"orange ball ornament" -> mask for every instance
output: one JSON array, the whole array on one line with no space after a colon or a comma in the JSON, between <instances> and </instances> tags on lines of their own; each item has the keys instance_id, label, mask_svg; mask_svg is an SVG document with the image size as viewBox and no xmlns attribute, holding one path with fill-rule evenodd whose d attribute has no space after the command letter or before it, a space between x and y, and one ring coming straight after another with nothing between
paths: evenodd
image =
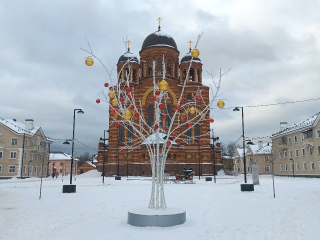
<instances>
[{"instance_id":1,"label":"orange ball ornament","mask_svg":"<svg viewBox=\"0 0 320 240\"><path fill-rule=\"evenodd\" d=\"M198 58L200 54L200 51L198 49L194 48L191 52L192 57L194 58Z\"/></svg>"},{"instance_id":2,"label":"orange ball ornament","mask_svg":"<svg viewBox=\"0 0 320 240\"><path fill-rule=\"evenodd\" d=\"M92 66L94 64L94 60L90 57L87 57L85 61L85 64L88 66Z\"/></svg>"},{"instance_id":3,"label":"orange ball ornament","mask_svg":"<svg viewBox=\"0 0 320 240\"><path fill-rule=\"evenodd\" d=\"M217 105L219 108L223 108L225 106L225 102L221 100L220 99L217 103Z\"/></svg>"}]
</instances>

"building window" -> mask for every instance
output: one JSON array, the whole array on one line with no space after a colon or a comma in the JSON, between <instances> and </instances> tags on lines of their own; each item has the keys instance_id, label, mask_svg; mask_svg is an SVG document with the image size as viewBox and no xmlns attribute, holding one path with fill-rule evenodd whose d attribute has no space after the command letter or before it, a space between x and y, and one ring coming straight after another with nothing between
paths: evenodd
<instances>
[{"instance_id":1,"label":"building window","mask_svg":"<svg viewBox=\"0 0 320 240\"><path fill-rule=\"evenodd\" d=\"M34 170L35 172L35 176L37 176L37 166L36 165Z\"/></svg>"},{"instance_id":2,"label":"building window","mask_svg":"<svg viewBox=\"0 0 320 240\"><path fill-rule=\"evenodd\" d=\"M29 167L29 175L31 176L32 175L32 171L33 167L31 164Z\"/></svg>"},{"instance_id":3,"label":"building window","mask_svg":"<svg viewBox=\"0 0 320 240\"><path fill-rule=\"evenodd\" d=\"M125 80L129 80L130 78L130 70L131 69L127 68L125 70Z\"/></svg>"},{"instance_id":4,"label":"building window","mask_svg":"<svg viewBox=\"0 0 320 240\"><path fill-rule=\"evenodd\" d=\"M320 146L317 147L318 151L318 154L320 154Z\"/></svg>"},{"instance_id":5,"label":"building window","mask_svg":"<svg viewBox=\"0 0 320 240\"><path fill-rule=\"evenodd\" d=\"M9 171L7 172L11 173L15 173L15 165L9 165Z\"/></svg>"},{"instance_id":6,"label":"building window","mask_svg":"<svg viewBox=\"0 0 320 240\"><path fill-rule=\"evenodd\" d=\"M16 151L10 151L10 159L16 159Z\"/></svg>"},{"instance_id":7,"label":"building window","mask_svg":"<svg viewBox=\"0 0 320 240\"><path fill-rule=\"evenodd\" d=\"M142 158L145 159L146 159L146 154L143 154Z\"/></svg>"},{"instance_id":8,"label":"building window","mask_svg":"<svg viewBox=\"0 0 320 240\"><path fill-rule=\"evenodd\" d=\"M284 158L287 158L287 153L288 152L284 151Z\"/></svg>"},{"instance_id":9,"label":"building window","mask_svg":"<svg viewBox=\"0 0 320 240\"><path fill-rule=\"evenodd\" d=\"M169 58L167 61L167 75L171 75L171 61Z\"/></svg>"},{"instance_id":10,"label":"building window","mask_svg":"<svg viewBox=\"0 0 320 240\"><path fill-rule=\"evenodd\" d=\"M299 155L297 148L295 151L295 156L298 157Z\"/></svg>"},{"instance_id":11,"label":"building window","mask_svg":"<svg viewBox=\"0 0 320 240\"><path fill-rule=\"evenodd\" d=\"M26 173L26 166L23 166L23 172Z\"/></svg>"},{"instance_id":12,"label":"building window","mask_svg":"<svg viewBox=\"0 0 320 240\"><path fill-rule=\"evenodd\" d=\"M306 153L304 148L302 148L302 156L306 156Z\"/></svg>"},{"instance_id":13,"label":"building window","mask_svg":"<svg viewBox=\"0 0 320 240\"><path fill-rule=\"evenodd\" d=\"M312 130L309 130L302 133L302 140L310 138L312 138Z\"/></svg>"},{"instance_id":14,"label":"building window","mask_svg":"<svg viewBox=\"0 0 320 240\"><path fill-rule=\"evenodd\" d=\"M289 145L291 145L292 144L291 137L289 137L288 140Z\"/></svg>"},{"instance_id":15,"label":"building window","mask_svg":"<svg viewBox=\"0 0 320 240\"><path fill-rule=\"evenodd\" d=\"M290 163L290 170L293 171L294 164L292 163Z\"/></svg>"},{"instance_id":16,"label":"building window","mask_svg":"<svg viewBox=\"0 0 320 240\"><path fill-rule=\"evenodd\" d=\"M25 152L24 156L24 160L27 160L27 152Z\"/></svg>"},{"instance_id":17,"label":"building window","mask_svg":"<svg viewBox=\"0 0 320 240\"><path fill-rule=\"evenodd\" d=\"M249 157L249 162L253 162L253 158L251 157Z\"/></svg>"},{"instance_id":18,"label":"building window","mask_svg":"<svg viewBox=\"0 0 320 240\"><path fill-rule=\"evenodd\" d=\"M298 141L297 140L297 136L294 136L294 142L297 143Z\"/></svg>"},{"instance_id":19,"label":"building window","mask_svg":"<svg viewBox=\"0 0 320 240\"><path fill-rule=\"evenodd\" d=\"M189 82L193 82L194 80L194 70L192 67L189 72Z\"/></svg>"},{"instance_id":20,"label":"building window","mask_svg":"<svg viewBox=\"0 0 320 240\"><path fill-rule=\"evenodd\" d=\"M32 140L32 146L35 146L35 140Z\"/></svg>"},{"instance_id":21,"label":"building window","mask_svg":"<svg viewBox=\"0 0 320 240\"><path fill-rule=\"evenodd\" d=\"M135 83L136 81L136 69L133 69L133 77L132 79Z\"/></svg>"},{"instance_id":22,"label":"building window","mask_svg":"<svg viewBox=\"0 0 320 240\"><path fill-rule=\"evenodd\" d=\"M29 144L29 139L26 139L25 142L25 144L28 148Z\"/></svg>"},{"instance_id":23,"label":"building window","mask_svg":"<svg viewBox=\"0 0 320 240\"><path fill-rule=\"evenodd\" d=\"M128 143L131 144L132 144L133 140L133 126L129 125L131 126L128 126L127 134L128 138Z\"/></svg>"},{"instance_id":24,"label":"building window","mask_svg":"<svg viewBox=\"0 0 320 240\"><path fill-rule=\"evenodd\" d=\"M293 157L292 150L289 151L289 156L292 158Z\"/></svg>"},{"instance_id":25,"label":"building window","mask_svg":"<svg viewBox=\"0 0 320 240\"><path fill-rule=\"evenodd\" d=\"M163 60L159 59L157 61L157 74L162 74L162 61Z\"/></svg>"},{"instance_id":26,"label":"building window","mask_svg":"<svg viewBox=\"0 0 320 240\"><path fill-rule=\"evenodd\" d=\"M166 108L166 127L169 127L171 123L171 105L167 105Z\"/></svg>"},{"instance_id":27,"label":"building window","mask_svg":"<svg viewBox=\"0 0 320 240\"><path fill-rule=\"evenodd\" d=\"M320 130L319 128L316 132L316 137L319 138L320 138Z\"/></svg>"},{"instance_id":28,"label":"building window","mask_svg":"<svg viewBox=\"0 0 320 240\"><path fill-rule=\"evenodd\" d=\"M285 171L288 171L288 166L289 165L285 164Z\"/></svg>"},{"instance_id":29,"label":"building window","mask_svg":"<svg viewBox=\"0 0 320 240\"><path fill-rule=\"evenodd\" d=\"M266 172L269 172L270 170L270 166L265 166L264 168Z\"/></svg>"},{"instance_id":30,"label":"building window","mask_svg":"<svg viewBox=\"0 0 320 240\"><path fill-rule=\"evenodd\" d=\"M169 152L167 155L167 158L171 158L171 154Z\"/></svg>"},{"instance_id":31,"label":"building window","mask_svg":"<svg viewBox=\"0 0 320 240\"><path fill-rule=\"evenodd\" d=\"M173 158L176 159L176 154L173 154ZM320 165L320 162L319 163Z\"/></svg>"},{"instance_id":32,"label":"building window","mask_svg":"<svg viewBox=\"0 0 320 240\"><path fill-rule=\"evenodd\" d=\"M186 140L187 144L190 144L191 142L191 128L188 126L185 127L187 128L186 135Z\"/></svg>"},{"instance_id":33,"label":"building window","mask_svg":"<svg viewBox=\"0 0 320 240\"><path fill-rule=\"evenodd\" d=\"M12 138L11 141L11 145L16 146L18 142L18 139L16 138Z\"/></svg>"},{"instance_id":34,"label":"building window","mask_svg":"<svg viewBox=\"0 0 320 240\"><path fill-rule=\"evenodd\" d=\"M296 163L296 171L299 171L300 169L299 163Z\"/></svg>"},{"instance_id":35,"label":"building window","mask_svg":"<svg viewBox=\"0 0 320 240\"><path fill-rule=\"evenodd\" d=\"M305 161L303 164L303 170L307 170L307 163Z\"/></svg>"},{"instance_id":36,"label":"building window","mask_svg":"<svg viewBox=\"0 0 320 240\"><path fill-rule=\"evenodd\" d=\"M3 151L0 151L0 159L4 158L3 157Z\"/></svg>"},{"instance_id":37,"label":"building window","mask_svg":"<svg viewBox=\"0 0 320 240\"><path fill-rule=\"evenodd\" d=\"M148 74L149 76L152 75L152 62L150 59L148 62Z\"/></svg>"},{"instance_id":38,"label":"building window","mask_svg":"<svg viewBox=\"0 0 320 240\"><path fill-rule=\"evenodd\" d=\"M34 160L34 153L31 153L31 159L29 160Z\"/></svg>"},{"instance_id":39,"label":"building window","mask_svg":"<svg viewBox=\"0 0 320 240\"><path fill-rule=\"evenodd\" d=\"M119 125L119 144L123 144L124 142L124 126L123 125Z\"/></svg>"},{"instance_id":40,"label":"building window","mask_svg":"<svg viewBox=\"0 0 320 240\"><path fill-rule=\"evenodd\" d=\"M279 159L282 159L282 154L283 153L279 152Z\"/></svg>"},{"instance_id":41,"label":"building window","mask_svg":"<svg viewBox=\"0 0 320 240\"><path fill-rule=\"evenodd\" d=\"M268 156L264 156L264 162L268 162L269 161L269 157Z\"/></svg>"},{"instance_id":42,"label":"building window","mask_svg":"<svg viewBox=\"0 0 320 240\"><path fill-rule=\"evenodd\" d=\"M310 166L312 172L313 171L315 170L315 166L314 162L310 162Z\"/></svg>"},{"instance_id":43,"label":"building window","mask_svg":"<svg viewBox=\"0 0 320 240\"><path fill-rule=\"evenodd\" d=\"M148 108L148 124L150 127L153 126L153 125L154 121L153 123L154 118L153 113L154 112L153 105L149 105Z\"/></svg>"},{"instance_id":44,"label":"building window","mask_svg":"<svg viewBox=\"0 0 320 240\"><path fill-rule=\"evenodd\" d=\"M2 173L2 165L0 165L0 173Z\"/></svg>"},{"instance_id":45,"label":"building window","mask_svg":"<svg viewBox=\"0 0 320 240\"><path fill-rule=\"evenodd\" d=\"M187 101L192 101L192 95L193 94L189 93L187 95Z\"/></svg>"},{"instance_id":46,"label":"building window","mask_svg":"<svg viewBox=\"0 0 320 240\"><path fill-rule=\"evenodd\" d=\"M280 164L280 171L283 171L283 164Z\"/></svg>"},{"instance_id":47,"label":"building window","mask_svg":"<svg viewBox=\"0 0 320 240\"><path fill-rule=\"evenodd\" d=\"M312 157L313 153L313 147L309 147L309 153Z\"/></svg>"}]
</instances>

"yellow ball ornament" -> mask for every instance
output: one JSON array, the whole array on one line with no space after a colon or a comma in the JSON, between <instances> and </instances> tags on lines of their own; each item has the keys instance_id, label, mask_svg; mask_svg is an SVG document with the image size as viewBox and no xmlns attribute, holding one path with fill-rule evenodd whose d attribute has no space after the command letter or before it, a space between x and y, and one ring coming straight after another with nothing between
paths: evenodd
<instances>
[{"instance_id":1,"label":"yellow ball ornament","mask_svg":"<svg viewBox=\"0 0 320 240\"><path fill-rule=\"evenodd\" d=\"M217 103L217 105L219 108L223 108L225 106L225 102L221 100L220 99Z\"/></svg>"},{"instance_id":2,"label":"yellow ball ornament","mask_svg":"<svg viewBox=\"0 0 320 240\"><path fill-rule=\"evenodd\" d=\"M192 57L194 58L198 58L200 54L200 51L199 50L195 48L195 50L194 48L191 52Z\"/></svg>"},{"instance_id":3,"label":"yellow ball ornament","mask_svg":"<svg viewBox=\"0 0 320 240\"><path fill-rule=\"evenodd\" d=\"M94 64L94 60L90 57L87 57L85 61L86 65L88 66L92 66Z\"/></svg>"},{"instance_id":4,"label":"yellow ball ornament","mask_svg":"<svg viewBox=\"0 0 320 240\"><path fill-rule=\"evenodd\" d=\"M163 91L168 91L169 87L168 83L164 80L162 80L159 84L159 89Z\"/></svg>"},{"instance_id":5,"label":"yellow ball ornament","mask_svg":"<svg viewBox=\"0 0 320 240\"><path fill-rule=\"evenodd\" d=\"M190 115L191 114L194 114L196 111L197 110L193 107L192 106L189 110Z\"/></svg>"},{"instance_id":6,"label":"yellow ball ornament","mask_svg":"<svg viewBox=\"0 0 320 240\"><path fill-rule=\"evenodd\" d=\"M112 106L115 107L118 105L116 99L114 98L111 102Z\"/></svg>"},{"instance_id":7,"label":"yellow ball ornament","mask_svg":"<svg viewBox=\"0 0 320 240\"><path fill-rule=\"evenodd\" d=\"M108 95L112 100L115 96L114 91L109 91Z\"/></svg>"},{"instance_id":8,"label":"yellow ball ornament","mask_svg":"<svg viewBox=\"0 0 320 240\"><path fill-rule=\"evenodd\" d=\"M131 112L129 111L128 110L125 114L124 119L126 120L130 120L132 116Z\"/></svg>"}]
</instances>

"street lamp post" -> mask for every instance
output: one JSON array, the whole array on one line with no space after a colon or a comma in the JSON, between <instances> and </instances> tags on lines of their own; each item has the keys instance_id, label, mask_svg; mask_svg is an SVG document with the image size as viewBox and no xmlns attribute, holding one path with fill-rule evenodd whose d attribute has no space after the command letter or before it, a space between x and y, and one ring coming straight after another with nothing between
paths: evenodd
<instances>
[{"instance_id":1,"label":"street lamp post","mask_svg":"<svg viewBox=\"0 0 320 240\"><path fill-rule=\"evenodd\" d=\"M219 140L219 137L214 137L213 129L211 129L207 131L211 131L210 141L211 147L213 153L212 157L213 165L213 169L214 183L216 183L216 176L215 172L216 174L215 158L214 154L216 153L214 152L215 146L215 141ZM211 142L212 139L212 144Z\"/></svg>"},{"instance_id":2,"label":"street lamp post","mask_svg":"<svg viewBox=\"0 0 320 240\"><path fill-rule=\"evenodd\" d=\"M235 111L240 111L239 108L241 108L242 112L242 129L243 145L243 154L244 170L244 179L245 183L247 183L246 168L246 162L245 147L245 143L244 128L244 118L243 107L236 107L232 110Z\"/></svg>"},{"instance_id":3,"label":"street lamp post","mask_svg":"<svg viewBox=\"0 0 320 240\"><path fill-rule=\"evenodd\" d=\"M198 148L199 162L198 171L199 175L199 179L200 181L201 171L201 164L200 159L201 161L200 150L200 143L201 143L199 138L197 137L195 140L195 142L199 143L198 144Z\"/></svg>"},{"instance_id":4,"label":"street lamp post","mask_svg":"<svg viewBox=\"0 0 320 240\"><path fill-rule=\"evenodd\" d=\"M295 179L294 168L294 161L291 157L290 161L291 159L292 163L293 169L292 167L293 172L293 176Z\"/></svg>"},{"instance_id":5,"label":"street lamp post","mask_svg":"<svg viewBox=\"0 0 320 240\"><path fill-rule=\"evenodd\" d=\"M104 137L103 139L104 143L104 147L103 162L103 171L102 176L103 174L103 181L102 181L104 184L105 171L106 154L105 156L106 149L106 140L109 140L109 132L111 131L107 130L104 130ZM106 135L107 132L107 137ZM101 138L100 140L102 140Z\"/></svg>"},{"instance_id":6,"label":"street lamp post","mask_svg":"<svg viewBox=\"0 0 320 240\"><path fill-rule=\"evenodd\" d=\"M73 136L71 142L72 140L72 146L71 159L70 176L70 185L64 185L63 188L63 193L67 193L76 192L76 186L74 185L72 185L72 176L73 170L74 152L74 148L75 130L75 116L76 110L78 114L84 114L84 111L81 109L74 109L73 120ZM70 144L69 141L71 140L67 140L62 144Z\"/></svg>"}]
</instances>

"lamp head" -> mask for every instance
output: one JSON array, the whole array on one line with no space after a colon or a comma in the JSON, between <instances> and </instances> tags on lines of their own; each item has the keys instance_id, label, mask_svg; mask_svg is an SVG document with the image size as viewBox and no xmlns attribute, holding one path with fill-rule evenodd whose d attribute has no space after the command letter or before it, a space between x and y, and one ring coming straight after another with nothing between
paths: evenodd
<instances>
[{"instance_id":1,"label":"lamp head","mask_svg":"<svg viewBox=\"0 0 320 240\"><path fill-rule=\"evenodd\" d=\"M239 111L241 110L237 107L236 107L232 110L235 111Z\"/></svg>"},{"instance_id":2,"label":"lamp head","mask_svg":"<svg viewBox=\"0 0 320 240\"><path fill-rule=\"evenodd\" d=\"M63 142L63 144L68 145L70 145L69 141L65 140L67 141Z\"/></svg>"},{"instance_id":3,"label":"lamp head","mask_svg":"<svg viewBox=\"0 0 320 240\"><path fill-rule=\"evenodd\" d=\"M84 111L81 109L76 112L79 114L84 114Z\"/></svg>"}]
</instances>

